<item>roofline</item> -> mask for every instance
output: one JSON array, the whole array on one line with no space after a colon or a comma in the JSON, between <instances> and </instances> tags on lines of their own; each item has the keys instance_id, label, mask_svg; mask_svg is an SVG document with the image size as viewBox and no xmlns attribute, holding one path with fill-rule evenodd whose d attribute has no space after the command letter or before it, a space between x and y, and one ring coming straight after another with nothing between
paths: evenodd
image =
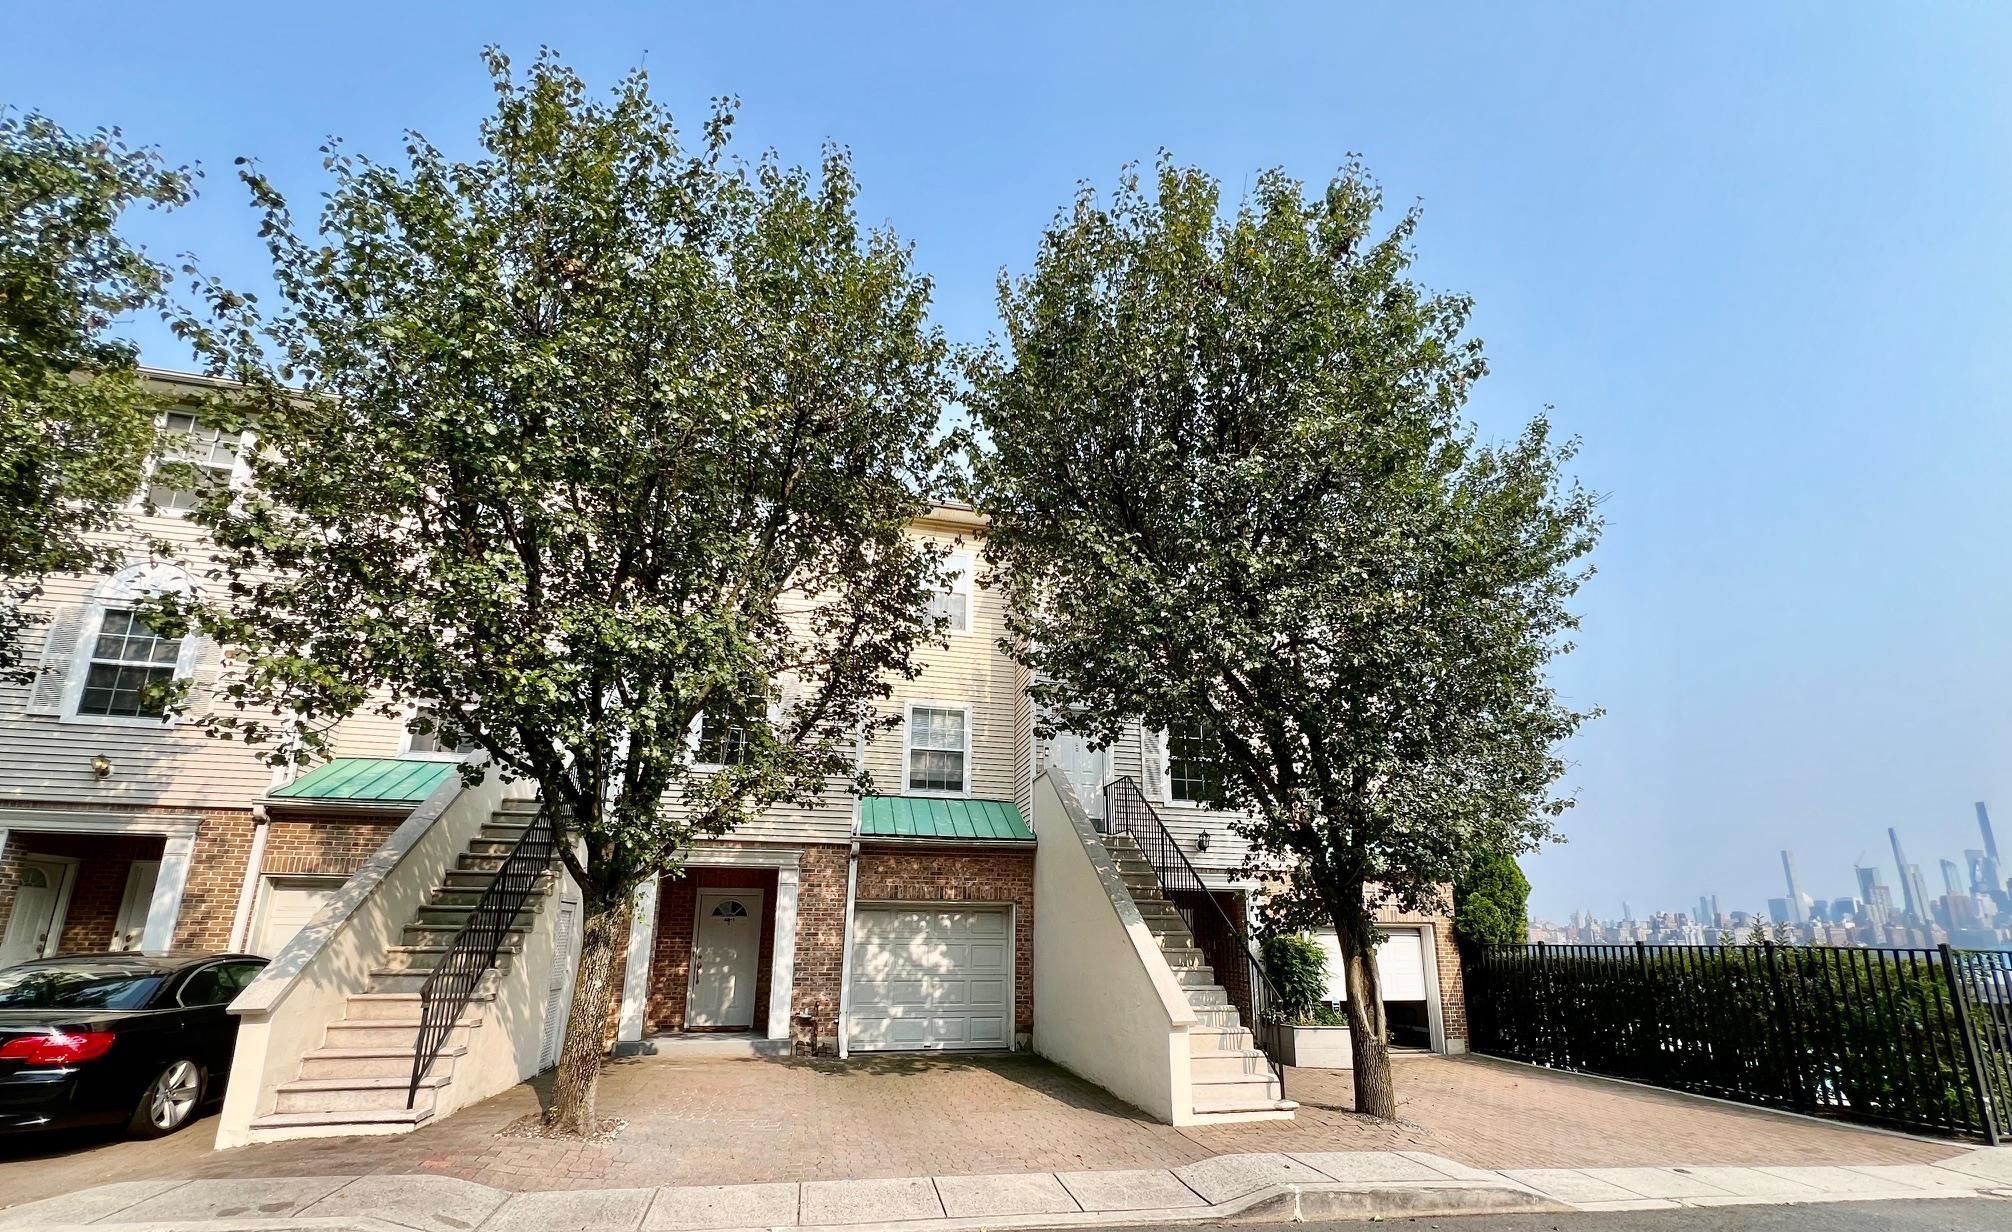
<instances>
[{"instance_id":1,"label":"roofline","mask_svg":"<svg viewBox=\"0 0 2012 1232\"><path fill-rule=\"evenodd\" d=\"M403 819L423 803L425 799L407 800L371 800L278 796L268 794L259 800L271 815L287 814L291 816L313 818L316 814L327 820L354 819L377 816L395 821Z\"/></svg>"},{"instance_id":2,"label":"roofline","mask_svg":"<svg viewBox=\"0 0 2012 1232\"><path fill-rule=\"evenodd\" d=\"M861 832L854 836L861 845L940 848L946 846L964 846L988 849L1015 849L1033 851L1037 846L1037 839L987 839L952 836L885 836Z\"/></svg>"}]
</instances>

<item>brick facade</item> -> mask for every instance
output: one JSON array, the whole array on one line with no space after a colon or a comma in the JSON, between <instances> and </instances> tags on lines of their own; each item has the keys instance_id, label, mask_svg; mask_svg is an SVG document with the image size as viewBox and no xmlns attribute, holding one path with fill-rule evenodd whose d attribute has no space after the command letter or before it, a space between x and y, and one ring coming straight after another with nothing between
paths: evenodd
<instances>
[{"instance_id":1,"label":"brick facade","mask_svg":"<svg viewBox=\"0 0 2012 1232\"><path fill-rule=\"evenodd\" d=\"M297 875L316 874L349 876L386 841L400 823L396 819L381 821L277 821L269 822L267 843L262 863L262 875Z\"/></svg>"},{"instance_id":2,"label":"brick facade","mask_svg":"<svg viewBox=\"0 0 2012 1232\"><path fill-rule=\"evenodd\" d=\"M1015 1024L1017 1033L1031 1032L1033 1023L1033 851L958 848L946 843L940 847L866 847L861 852L856 889L856 902L971 903L1011 903L1015 908Z\"/></svg>"},{"instance_id":3,"label":"brick facade","mask_svg":"<svg viewBox=\"0 0 2012 1232\"><path fill-rule=\"evenodd\" d=\"M800 864L797 915L797 942L792 999L793 1019L808 1015L814 1025L807 1045L822 1055L835 1054L845 938L845 907L849 854L846 846L818 845L804 847Z\"/></svg>"},{"instance_id":4,"label":"brick facade","mask_svg":"<svg viewBox=\"0 0 2012 1232\"><path fill-rule=\"evenodd\" d=\"M36 831L22 810L12 817L5 851L0 853L0 936L11 918L23 853L76 857L79 863L59 946L65 951L101 951L109 948L133 861L161 859L164 843L161 835ZM252 819L248 810L204 814L199 821L173 943L176 949L222 949L227 945L250 847ZM186 818L187 810L100 809L82 805L65 805L65 814L97 812L120 817L156 812Z\"/></svg>"}]
</instances>

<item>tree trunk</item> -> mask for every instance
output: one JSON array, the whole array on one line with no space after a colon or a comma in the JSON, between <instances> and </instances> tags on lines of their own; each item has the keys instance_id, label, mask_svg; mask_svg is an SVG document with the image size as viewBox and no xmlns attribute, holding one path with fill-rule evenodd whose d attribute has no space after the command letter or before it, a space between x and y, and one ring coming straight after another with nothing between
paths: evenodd
<instances>
[{"instance_id":1,"label":"tree trunk","mask_svg":"<svg viewBox=\"0 0 2012 1232\"><path fill-rule=\"evenodd\" d=\"M1387 1022L1375 956L1375 925L1364 906L1365 888L1359 884L1337 886L1327 896L1343 961L1347 1019L1350 1028L1356 1112L1381 1119L1395 1120L1397 1112L1387 1041Z\"/></svg>"},{"instance_id":2,"label":"tree trunk","mask_svg":"<svg viewBox=\"0 0 2012 1232\"><path fill-rule=\"evenodd\" d=\"M592 1134L596 1126L596 1089L610 1021L619 1012L615 996L621 982L633 904L631 896L623 895L615 903L600 908L586 917L582 930L580 954L569 1015L544 1123L555 1132L578 1135Z\"/></svg>"}]
</instances>

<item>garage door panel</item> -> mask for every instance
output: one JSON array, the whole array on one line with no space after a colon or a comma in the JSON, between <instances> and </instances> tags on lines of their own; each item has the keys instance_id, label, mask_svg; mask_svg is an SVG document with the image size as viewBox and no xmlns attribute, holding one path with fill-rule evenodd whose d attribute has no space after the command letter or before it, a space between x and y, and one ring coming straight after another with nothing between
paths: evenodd
<instances>
[{"instance_id":1,"label":"garage door panel","mask_svg":"<svg viewBox=\"0 0 2012 1232\"><path fill-rule=\"evenodd\" d=\"M855 912L853 970L848 1000L847 1046L864 1051L1007 1047L1011 1040L1011 957L1009 912L997 910L859 907Z\"/></svg>"},{"instance_id":2,"label":"garage door panel","mask_svg":"<svg viewBox=\"0 0 2012 1232\"><path fill-rule=\"evenodd\" d=\"M1377 951L1377 967L1383 1000L1387 1002L1423 1001L1428 999L1426 984L1424 934L1419 929L1389 929ZM1329 983L1326 997L1333 1002L1346 1000L1339 946L1333 930L1321 930L1314 936L1326 953Z\"/></svg>"},{"instance_id":3,"label":"garage door panel","mask_svg":"<svg viewBox=\"0 0 2012 1232\"><path fill-rule=\"evenodd\" d=\"M276 955L297 932L311 921L321 908L343 886L342 878L270 878L264 887L260 918L253 951L268 957Z\"/></svg>"}]
</instances>

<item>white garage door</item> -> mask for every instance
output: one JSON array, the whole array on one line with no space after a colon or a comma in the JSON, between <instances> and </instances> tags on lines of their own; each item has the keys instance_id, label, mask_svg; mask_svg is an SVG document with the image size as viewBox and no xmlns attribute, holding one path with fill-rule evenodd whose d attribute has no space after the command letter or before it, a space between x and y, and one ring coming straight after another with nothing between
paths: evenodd
<instances>
[{"instance_id":1,"label":"white garage door","mask_svg":"<svg viewBox=\"0 0 2012 1232\"><path fill-rule=\"evenodd\" d=\"M1009 912L1004 909L952 909L860 906L855 913L847 1033L849 1050L979 1049L1010 1046L1013 945Z\"/></svg>"},{"instance_id":2,"label":"white garage door","mask_svg":"<svg viewBox=\"0 0 2012 1232\"><path fill-rule=\"evenodd\" d=\"M274 956L320 909L344 883L342 878L268 878L260 914L260 923L254 937L253 952L269 957Z\"/></svg>"},{"instance_id":3,"label":"white garage door","mask_svg":"<svg viewBox=\"0 0 2012 1232\"><path fill-rule=\"evenodd\" d=\"M1425 966L1425 950L1422 930L1390 929L1379 947L1377 957L1379 981L1384 1002L1424 1001L1428 999ZM1316 938L1328 955L1328 1000L1338 1002L1347 1000L1338 943L1332 929L1316 933Z\"/></svg>"}]
</instances>

